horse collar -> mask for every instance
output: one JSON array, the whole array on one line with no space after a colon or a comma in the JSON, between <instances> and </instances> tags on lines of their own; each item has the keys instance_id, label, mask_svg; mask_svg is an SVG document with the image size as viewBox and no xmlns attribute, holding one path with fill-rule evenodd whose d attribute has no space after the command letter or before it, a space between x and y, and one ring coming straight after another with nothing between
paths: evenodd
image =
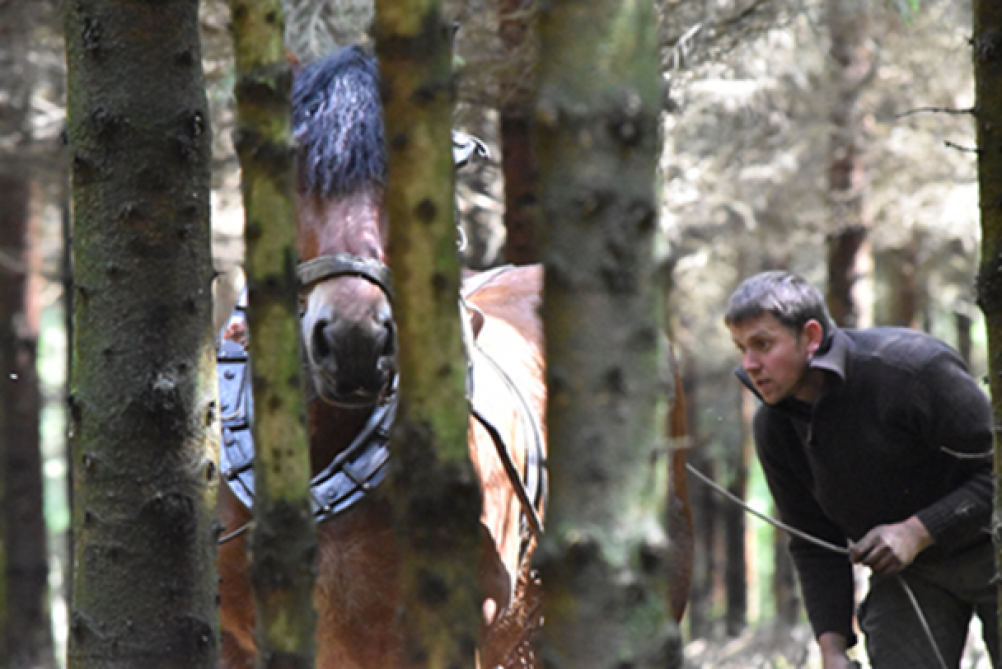
<instances>
[{"instance_id":1,"label":"horse collar","mask_svg":"<svg viewBox=\"0 0 1002 669\"><path fill-rule=\"evenodd\" d=\"M318 522L327 520L351 507L385 479L388 471L389 449L389 435L397 407L397 393L392 393L388 402L375 408L364 428L348 447L323 470L312 478L310 490L313 512ZM232 492L248 509L252 507L255 493L253 465L255 451L252 431L253 417L253 399L250 381L248 352L242 343L221 336L218 343L217 368L220 398L223 446L220 455L220 469ZM247 293L245 289L224 332L234 325L246 328ZM236 535L230 532L221 542Z\"/></svg>"}]
</instances>

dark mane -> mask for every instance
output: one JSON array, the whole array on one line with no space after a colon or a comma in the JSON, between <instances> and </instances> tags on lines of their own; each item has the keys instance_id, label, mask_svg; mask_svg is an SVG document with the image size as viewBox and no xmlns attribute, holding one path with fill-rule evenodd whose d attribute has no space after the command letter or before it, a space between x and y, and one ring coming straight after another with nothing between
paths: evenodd
<instances>
[{"instance_id":1,"label":"dark mane","mask_svg":"<svg viewBox=\"0 0 1002 669\"><path fill-rule=\"evenodd\" d=\"M342 196L358 191L367 184L385 184L386 161L378 69L375 59L367 55L361 48L351 46L304 67L297 75L293 90L293 134L298 143L298 177L301 189L309 193L317 193L325 197Z\"/></svg>"}]
</instances>

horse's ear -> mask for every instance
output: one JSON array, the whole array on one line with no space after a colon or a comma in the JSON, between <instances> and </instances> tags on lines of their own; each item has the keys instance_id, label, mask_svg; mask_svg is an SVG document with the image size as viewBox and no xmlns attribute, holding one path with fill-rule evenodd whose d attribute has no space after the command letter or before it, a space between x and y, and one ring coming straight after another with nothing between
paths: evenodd
<instances>
[{"instance_id":1,"label":"horse's ear","mask_svg":"<svg viewBox=\"0 0 1002 669\"><path fill-rule=\"evenodd\" d=\"M289 64L294 72L298 72L301 68L301 64L299 60L293 52L286 46L286 57Z\"/></svg>"}]
</instances>

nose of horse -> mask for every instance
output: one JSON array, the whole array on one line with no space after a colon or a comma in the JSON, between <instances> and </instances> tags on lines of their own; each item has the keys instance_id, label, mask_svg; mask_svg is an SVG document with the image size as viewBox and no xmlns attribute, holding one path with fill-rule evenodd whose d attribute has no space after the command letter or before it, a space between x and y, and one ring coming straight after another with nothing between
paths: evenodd
<instances>
[{"instance_id":1,"label":"nose of horse","mask_svg":"<svg viewBox=\"0 0 1002 669\"><path fill-rule=\"evenodd\" d=\"M362 318L348 318L338 315L332 310L315 320L310 339L311 357L324 379L324 384L334 397L344 400L354 398L358 400L375 399L390 381L394 370L396 349L394 325L389 310L379 310Z\"/></svg>"}]
</instances>

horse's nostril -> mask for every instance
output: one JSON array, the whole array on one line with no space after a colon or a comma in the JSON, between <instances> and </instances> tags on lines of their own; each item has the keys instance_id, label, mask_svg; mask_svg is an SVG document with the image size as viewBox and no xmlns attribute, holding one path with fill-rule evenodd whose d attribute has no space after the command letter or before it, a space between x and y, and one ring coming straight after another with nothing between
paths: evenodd
<instances>
[{"instance_id":1,"label":"horse's nostril","mask_svg":"<svg viewBox=\"0 0 1002 669\"><path fill-rule=\"evenodd\" d=\"M320 320L316 324L313 330L312 344L313 354L316 359L324 359L330 356L332 350L328 339L327 330L329 323L324 320Z\"/></svg>"},{"instance_id":2,"label":"horse's nostril","mask_svg":"<svg viewBox=\"0 0 1002 669\"><path fill-rule=\"evenodd\" d=\"M396 352L396 345L395 328L393 323L391 320L384 323L384 341L381 353L382 357L387 357L394 356Z\"/></svg>"}]
</instances>

